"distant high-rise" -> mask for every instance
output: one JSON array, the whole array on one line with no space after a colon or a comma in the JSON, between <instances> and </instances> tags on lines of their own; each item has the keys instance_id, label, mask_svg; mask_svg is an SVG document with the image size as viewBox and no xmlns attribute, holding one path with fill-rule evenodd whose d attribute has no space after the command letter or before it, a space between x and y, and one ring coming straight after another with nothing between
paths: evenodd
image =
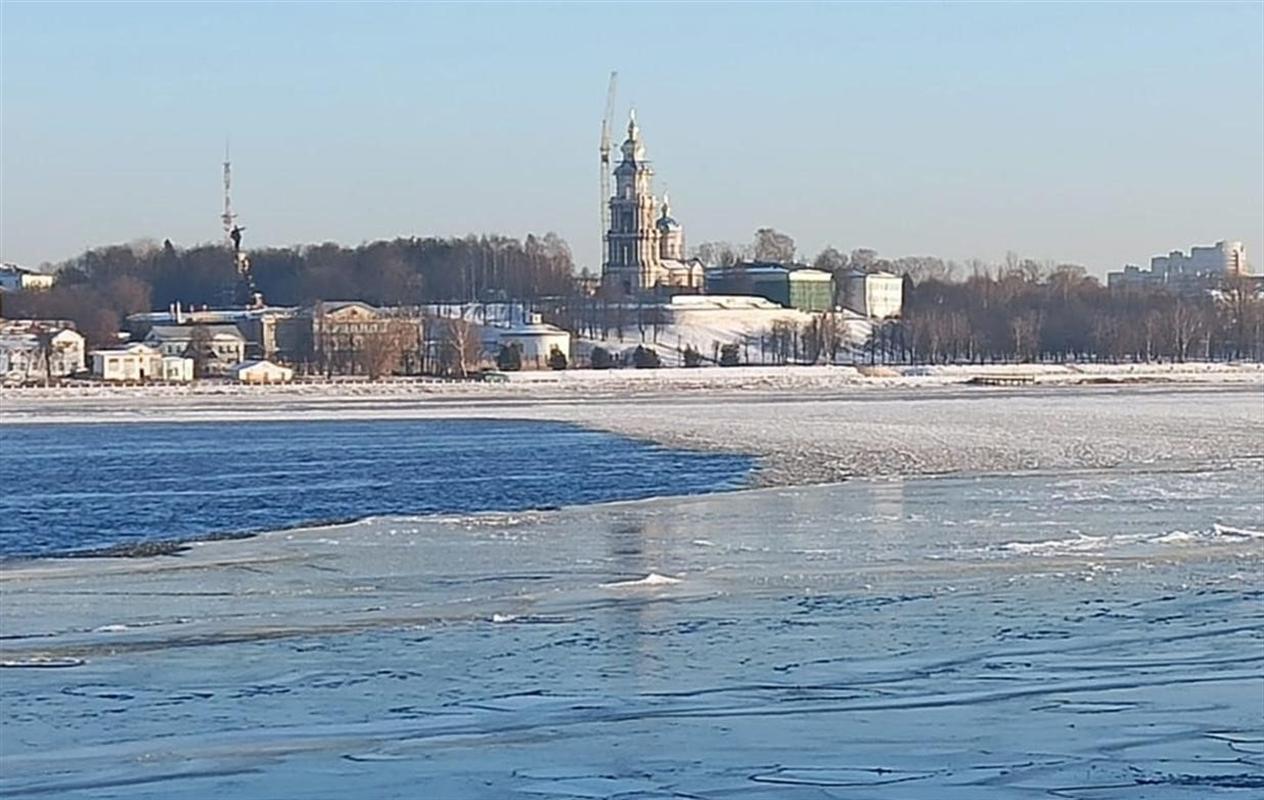
<instances>
[{"instance_id":1,"label":"distant high-rise","mask_svg":"<svg viewBox=\"0 0 1264 800\"><path fill-rule=\"evenodd\" d=\"M1239 241L1227 241L1221 240L1210 246L1193 246L1187 256L1183 251L1175 250L1163 256L1156 256L1151 259L1149 271L1129 264L1121 271L1107 273L1108 285L1114 287L1164 286L1183 291L1199 291L1221 282L1226 278L1247 275L1249 268L1244 245Z\"/></svg>"},{"instance_id":2,"label":"distant high-rise","mask_svg":"<svg viewBox=\"0 0 1264 800\"><path fill-rule=\"evenodd\" d=\"M1247 266L1245 249L1241 241L1225 241L1221 240L1210 246L1193 246L1188 257L1181 250L1173 251L1164 256L1156 256L1151 259L1151 272L1167 275L1169 280L1184 277L1224 277L1247 274Z\"/></svg>"}]
</instances>

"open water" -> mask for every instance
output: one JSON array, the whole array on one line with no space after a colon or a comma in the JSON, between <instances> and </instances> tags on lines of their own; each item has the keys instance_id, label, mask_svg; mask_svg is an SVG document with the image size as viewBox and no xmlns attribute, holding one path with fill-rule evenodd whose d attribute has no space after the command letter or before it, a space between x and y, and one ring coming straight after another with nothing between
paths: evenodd
<instances>
[{"instance_id":1,"label":"open water","mask_svg":"<svg viewBox=\"0 0 1264 800\"><path fill-rule=\"evenodd\" d=\"M0 433L0 556L25 556L84 551L113 546L260 531L386 514L415 514L529 509L711 491L742 486L753 461L747 457L676 450L561 423L481 420L357 421L5 425Z\"/></svg>"}]
</instances>

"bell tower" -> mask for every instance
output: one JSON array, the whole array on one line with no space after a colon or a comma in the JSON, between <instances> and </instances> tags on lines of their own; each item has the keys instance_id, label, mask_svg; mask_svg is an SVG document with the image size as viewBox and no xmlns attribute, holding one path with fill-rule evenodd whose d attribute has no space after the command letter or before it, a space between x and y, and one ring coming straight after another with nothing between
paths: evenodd
<instances>
[{"instance_id":1,"label":"bell tower","mask_svg":"<svg viewBox=\"0 0 1264 800\"><path fill-rule=\"evenodd\" d=\"M633 111L627 127L627 138L621 146L622 161L615 169L615 193L609 200L610 220L603 270L603 286L616 293L633 294L653 288L660 266L660 232L656 224L656 204L651 185L653 171L645 155L645 146Z\"/></svg>"}]
</instances>

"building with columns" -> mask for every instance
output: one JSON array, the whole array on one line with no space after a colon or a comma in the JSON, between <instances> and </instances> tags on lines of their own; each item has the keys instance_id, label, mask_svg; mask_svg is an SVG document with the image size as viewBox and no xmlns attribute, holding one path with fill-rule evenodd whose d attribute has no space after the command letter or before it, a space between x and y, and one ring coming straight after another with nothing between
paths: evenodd
<instances>
[{"instance_id":1,"label":"building with columns","mask_svg":"<svg viewBox=\"0 0 1264 800\"><path fill-rule=\"evenodd\" d=\"M610 228L606 235L602 275L602 290L615 295L690 292L700 291L703 285L703 265L698 259L685 259L683 228L671 215L668 199L664 196L660 213L659 204L652 191L653 170L646 156L645 146L633 112L629 121L626 139L621 147L622 161L614 170L615 182L614 196L609 198Z\"/></svg>"}]
</instances>

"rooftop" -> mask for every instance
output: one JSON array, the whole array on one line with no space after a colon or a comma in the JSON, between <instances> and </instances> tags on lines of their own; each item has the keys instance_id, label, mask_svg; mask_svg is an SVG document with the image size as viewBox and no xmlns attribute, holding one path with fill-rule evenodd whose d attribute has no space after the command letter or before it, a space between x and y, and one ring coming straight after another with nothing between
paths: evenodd
<instances>
[{"instance_id":1,"label":"rooftop","mask_svg":"<svg viewBox=\"0 0 1264 800\"><path fill-rule=\"evenodd\" d=\"M220 337L228 337L245 341L244 338L235 325L230 323L212 323L208 324L156 325L151 328L148 337L166 340L176 340L191 339L194 331L200 328L208 332L213 338Z\"/></svg>"}]
</instances>

